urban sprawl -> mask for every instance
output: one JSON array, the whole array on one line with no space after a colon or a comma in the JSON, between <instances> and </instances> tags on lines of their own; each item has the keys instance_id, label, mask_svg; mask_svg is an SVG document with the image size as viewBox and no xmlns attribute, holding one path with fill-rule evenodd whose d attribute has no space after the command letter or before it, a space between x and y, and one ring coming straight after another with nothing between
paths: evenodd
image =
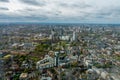
<instances>
[{"instance_id":1,"label":"urban sprawl","mask_svg":"<svg viewBox=\"0 0 120 80\"><path fill-rule=\"evenodd\" d=\"M66 23L60 24L42 24L34 23L28 24L23 23L7 24L1 23L0 26L0 80L120 80L120 25L114 24L64 24Z\"/></svg>"}]
</instances>

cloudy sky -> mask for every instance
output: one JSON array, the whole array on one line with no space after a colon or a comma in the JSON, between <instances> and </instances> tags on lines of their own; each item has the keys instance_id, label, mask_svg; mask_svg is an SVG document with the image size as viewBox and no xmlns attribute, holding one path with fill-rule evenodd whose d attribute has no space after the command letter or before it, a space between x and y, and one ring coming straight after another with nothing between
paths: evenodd
<instances>
[{"instance_id":1,"label":"cloudy sky","mask_svg":"<svg viewBox=\"0 0 120 80\"><path fill-rule=\"evenodd\" d=\"M70 23L68 22L79 23L120 23L120 0L0 0L0 22L55 22L60 23L58 22L64 23L62 22Z\"/></svg>"}]
</instances>

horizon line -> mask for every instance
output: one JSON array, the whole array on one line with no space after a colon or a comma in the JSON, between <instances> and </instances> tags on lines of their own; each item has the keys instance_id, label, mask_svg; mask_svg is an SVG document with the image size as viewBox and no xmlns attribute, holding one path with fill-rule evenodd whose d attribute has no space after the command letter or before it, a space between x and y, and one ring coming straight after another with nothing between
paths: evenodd
<instances>
[{"instance_id":1,"label":"horizon line","mask_svg":"<svg viewBox=\"0 0 120 80\"><path fill-rule=\"evenodd\" d=\"M0 22L0 24L23 24L21 23L26 24L35 24L33 23L38 24L115 24L120 25L120 23L104 23L100 22L102 23L98 22L99 23L91 22Z\"/></svg>"}]
</instances>

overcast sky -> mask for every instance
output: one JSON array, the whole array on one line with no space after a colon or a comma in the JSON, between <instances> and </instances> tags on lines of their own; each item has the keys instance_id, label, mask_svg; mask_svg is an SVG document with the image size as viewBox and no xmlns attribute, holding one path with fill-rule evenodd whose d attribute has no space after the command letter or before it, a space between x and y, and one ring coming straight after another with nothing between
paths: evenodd
<instances>
[{"instance_id":1,"label":"overcast sky","mask_svg":"<svg viewBox=\"0 0 120 80\"><path fill-rule=\"evenodd\" d=\"M0 22L55 22L59 23L59 22L63 23L64 22L69 23L67 22L80 23L120 23L120 0L0 0Z\"/></svg>"}]
</instances>

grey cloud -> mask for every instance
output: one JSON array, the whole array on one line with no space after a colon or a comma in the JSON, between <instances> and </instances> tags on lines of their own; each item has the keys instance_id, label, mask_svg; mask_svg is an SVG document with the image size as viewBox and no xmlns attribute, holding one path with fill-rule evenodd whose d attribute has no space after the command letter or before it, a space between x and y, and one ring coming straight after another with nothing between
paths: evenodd
<instances>
[{"instance_id":1,"label":"grey cloud","mask_svg":"<svg viewBox=\"0 0 120 80\"><path fill-rule=\"evenodd\" d=\"M17 15L13 16L5 14L0 14L0 21L3 20L18 21L16 20L23 21L29 21L27 20L32 21L40 21L47 20L47 17L45 16L41 16L43 15L39 16L35 15L25 16L19 16Z\"/></svg>"},{"instance_id":2,"label":"grey cloud","mask_svg":"<svg viewBox=\"0 0 120 80\"><path fill-rule=\"evenodd\" d=\"M85 3L79 4L81 3L74 3L70 4L66 3L60 3L59 5L63 7L67 7L76 8L87 8L92 6Z\"/></svg>"},{"instance_id":3,"label":"grey cloud","mask_svg":"<svg viewBox=\"0 0 120 80\"><path fill-rule=\"evenodd\" d=\"M36 10L31 8L24 8L26 9L16 10L16 11L22 14L23 13L25 13L36 12Z\"/></svg>"},{"instance_id":4,"label":"grey cloud","mask_svg":"<svg viewBox=\"0 0 120 80\"><path fill-rule=\"evenodd\" d=\"M18 0L21 1L23 3L30 5L40 6L44 6L45 5L45 1L43 0L38 1L36 0Z\"/></svg>"},{"instance_id":5,"label":"grey cloud","mask_svg":"<svg viewBox=\"0 0 120 80\"><path fill-rule=\"evenodd\" d=\"M103 0L99 2L95 0L91 1L92 0L71 0L73 1L66 0L60 1L62 0L21 0L13 1L11 0L10 2L16 5L8 5L2 6L1 4L0 11L1 11L0 16L0 20L4 20L25 21L33 21L31 20L38 21L42 21L46 20L50 21L54 20L55 21L80 21L78 20L85 21L83 20L90 21L90 20L97 21L95 20L102 21L107 20L108 22L111 18L111 21L117 20L120 21L120 8L119 1L117 5L113 0L114 4L111 8L109 1L108 4L107 2L108 0L106 2L104 5L103 2L104 4L104 0ZM10 0L0 0L0 2L7 2ZM3 15L3 14L7 14L8 15ZM111 4L113 4L112 1ZM13 8L16 7L15 9ZM18 3L18 7L17 5ZM21 5L23 6L20 6ZM9 8L6 8L7 7Z\"/></svg>"},{"instance_id":6,"label":"grey cloud","mask_svg":"<svg viewBox=\"0 0 120 80\"><path fill-rule=\"evenodd\" d=\"M34 11L34 9L29 8L25 8L27 9L24 9L24 11Z\"/></svg>"},{"instance_id":7,"label":"grey cloud","mask_svg":"<svg viewBox=\"0 0 120 80\"><path fill-rule=\"evenodd\" d=\"M4 7L0 7L0 10L10 10L8 8Z\"/></svg>"},{"instance_id":8,"label":"grey cloud","mask_svg":"<svg viewBox=\"0 0 120 80\"><path fill-rule=\"evenodd\" d=\"M57 10L54 12L47 12L47 13L55 16L59 16L62 12L62 11Z\"/></svg>"},{"instance_id":9,"label":"grey cloud","mask_svg":"<svg viewBox=\"0 0 120 80\"><path fill-rule=\"evenodd\" d=\"M0 14L0 18L1 20L4 19L8 20L6 19L10 20L17 19L22 19L17 17L18 16L11 16L4 14Z\"/></svg>"},{"instance_id":10,"label":"grey cloud","mask_svg":"<svg viewBox=\"0 0 120 80\"><path fill-rule=\"evenodd\" d=\"M120 17L120 9L115 7L105 10L104 8L101 12L100 10L98 14L95 15L97 16L108 17L113 16L113 18L118 17L116 18Z\"/></svg>"},{"instance_id":11,"label":"grey cloud","mask_svg":"<svg viewBox=\"0 0 120 80\"><path fill-rule=\"evenodd\" d=\"M27 19L36 20L40 21L38 20L42 21L40 20L46 20L47 18L47 17L42 15L40 16L41 15L35 16L37 15L30 15L32 16L26 16L23 18Z\"/></svg>"},{"instance_id":12,"label":"grey cloud","mask_svg":"<svg viewBox=\"0 0 120 80\"><path fill-rule=\"evenodd\" d=\"M112 13L116 15L120 15L120 8L115 8L111 10Z\"/></svg>"},{"instance_id":13,"label":"grey cloud","mask_svg":"<svg viewBox=\"0 0 120 80\"><path fill-rule=\"evenodd\" d=\"M88 16L87 17L88 19L99 20L106 20L104 19L108 20L113 19L111 20L118 19L120 18L120 9L117 7L113 7L111 8L103 8L99 10L95 10L94 12L90 12Z\"/></svg>"},{"instance_id":14,"label":"grey cloud","mask_svg":"<svg viewBox=\"0 0 120 80\"><path fill-rule=\"evenodd\" d=\"M0 2L9 2L9 0L0 0Z\"/></svg>"},{"instance_id":15,"label":"grey cloud","mask_svg":"<svg viewBox=\"0 0 120 80\"><path fill-rule=\"evenodd\" d=\"M93 18L99 18L97 19L105 18L113 14L110 12L105 11L107 12L98 11L100 12L94 13L91 14Z\"/></svg>"},{"instance_id":16,"label":"grey cloud","mask_svg":"<svg viewBox=\"0 0 120 80\"><path fill-rule=\"evenodd\" d=\"M45 15L49 15L51 17L51 16L55 16L56 17L56 16L59 16L62 13L60 10L54 10L54 11L47 11L43 9L33 9L33 8L26 8L24 10L17 10L17 12L20 12L22 15L23 13L27 13L27 15L26 15L27 16L27 15L32 15L32 17L35 17L35 14L38 15L37 17L39 17L39 15L41 16L42 15L44 16L45 19ZM42 11L40 12L40 11ZM41 13L42 12L42 13ZM29 17L28 18L29 18ZM41 18L41 17L40 18Z\"/></svg>"}]
</instances>

